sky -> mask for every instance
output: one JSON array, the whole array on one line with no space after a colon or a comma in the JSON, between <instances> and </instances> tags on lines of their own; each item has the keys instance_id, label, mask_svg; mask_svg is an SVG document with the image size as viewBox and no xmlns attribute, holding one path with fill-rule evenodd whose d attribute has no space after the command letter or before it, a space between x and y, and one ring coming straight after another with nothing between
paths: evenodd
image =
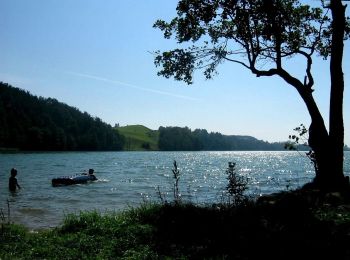
<instances>
[{"instance_id":1,"label":"sky","mask_svg":"<svg viewBox=\"0 0 350 260\"><path fill-rule=\"evenodd\" d=\"M256 77L240 65L227 62L218 68L219 74L212 80L205 80L204 75L196 74L192 85L157 76L153 53L157 50L163 51L180 47L175 40L164 39L162 33L152 27L157 18L168 21L176 15L176 0L29 0L0 0L0 81L28 91L33 95L54 98L113 125L118 124L122 126L140 124L155 130L162 126L187 126L193 130L198 128L229 135L248 135L270 142L287 140L293 129L302 123L307 126L311 123L305 106L295 89L276 77ZM329 88L329 61L316 58L312 67L315 80L314 96L328 126ZM345 76L344 109L345 143L350 146L350 90L348 86L350 82L349 41L345 45L343 68ZM288 64L288 70L297 74L303 64L296 60Z\"/></svg>"}]
</instances>

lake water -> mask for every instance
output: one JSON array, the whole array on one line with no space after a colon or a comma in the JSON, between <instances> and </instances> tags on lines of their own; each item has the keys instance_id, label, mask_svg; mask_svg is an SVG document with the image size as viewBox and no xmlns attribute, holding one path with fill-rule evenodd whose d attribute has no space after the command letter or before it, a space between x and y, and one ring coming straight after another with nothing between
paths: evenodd
<instances>
[{"instance_id":1,"label":"lake water","mask_svg":"<svg viewBox=\"0 0 350 260\"><path fill-rule=\"evenodd\" d=\"M27 153L0 154L0 207L6 218L8 210L7 201L9 201L11 221L23 224L34 229L54 227L62 223L64 216L69 213L78 213L82 210L97 210L101 212L116 211L139 205L144 201L160 201L158 190L162 193L162 197L168 200L172 200L173 177L172 173L173 161L176 160L181 174L179 186L183 199L198 203L211 203L220 202L227 183L225 172L229 162L236 162L238 173L247 177L249 181L249 193L255 195L270 193L278 191L296 188L311 180L314 176L313 167L307 158L296 152L285 152L93 152ZM60 187L51 187L51 179L54 177L77 174L94 167L98 181L88 184ZM8 192L8 184L9 172L12 167L16 167L18 171L17 179L22 189L14 193ZM345 152L345 174L350 175L350 152Z\"/></svg>"}]
</instances>

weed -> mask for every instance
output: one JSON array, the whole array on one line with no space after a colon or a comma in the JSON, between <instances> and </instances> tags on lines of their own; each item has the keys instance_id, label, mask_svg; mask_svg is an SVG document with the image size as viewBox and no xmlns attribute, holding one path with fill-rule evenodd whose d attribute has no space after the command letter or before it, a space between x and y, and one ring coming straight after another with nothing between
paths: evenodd
<instances>
[{"instance_id":1,"label":"weed","mask_svg":"<svg viewBox=\"0 0 350 260\"><path fill-rule=\"evenodd\" d=\"M247 202L247 198L244 194L245 190L247 189L248 179L245 177L238 174L235 167L236 163L232 162L228 162L228 167L226 171L228 183L226 187L226 189L228 197L228 201L229 205L232 205L237 206L242 205L246 200Z\"/></svg>"},{"instance_id":2,"label":"weed","mask_svg":"<svg viewBox=\"0 0 350 260\"><path fill-rule=\"evenodd\" d=\"M166 204L167 201L166 200L164 197L164 195L161 191L159 186L157 186L157 194L161 202L161 204Z\"/></svg>"},{"instance_id":3,"label":"weed","mask_svg":"<svg viewBox=\"0 0 350 260\"><path fill-rule=\"evenodd\" d=\"M173 164L174 166L173 170L172 168L173 176L175 181L174 186L174 202L177 204L181 202L181 195L179 191L179 186L180 172L177 166L177 162L175 160Z\"/></svg>"},{"instance_id":4,"label":"weed","mask_svg":"<svg viewBox=\"0 0 350 260\"><path fill-rule=\"evenodd\" d=\"M0 210L0 219L3 224L5 222L5 218L2 207Z\"/></svg>"},{"instance_id":5,"label":"weed","mask_svg":"<svg viewBox=\"0 0 350 260\"><path fill-rule=\"evenodd\" d=\"M180 175L181 175L179 170L177 164L176 160L174 160L173 165L174 166L172 170L174 182L173 187L173 192L174 202L175 204L179 204L181 201L181 194L179 190L179 185ZM156 192L162 204L164 205L168 203L164 195L161 191L159 185L157 188L157 192Z\"/></svg>"}]
</instances>

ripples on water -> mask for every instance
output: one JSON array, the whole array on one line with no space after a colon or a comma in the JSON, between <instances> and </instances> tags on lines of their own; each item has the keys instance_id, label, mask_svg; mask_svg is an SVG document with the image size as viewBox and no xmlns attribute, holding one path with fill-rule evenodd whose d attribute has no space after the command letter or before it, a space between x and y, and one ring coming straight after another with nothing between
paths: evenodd
<instances>
[{"instance_id":1,"label":"ripples on water","mask_svg":"<svg viewBox=\"0 0 350 260\"><path fill-rule=\"evenodd\" d=\"M6 215L7 209L6 201L9 200L11 207L11 216L13 221L22 223L32 228L43 228L55 226L61 223L64 215L70 213L77 213L81 210L97 210L104 212L124 209L130 206L137 206L145 200L158 201L159 197L157 193L158 187L165 199L172 200L173 175L172 177L173 160L177 160L181 175L179 185L183 198L198 203L211 203L219 201L227 183L225 171L229 162L236 162L237 171L248 178L249 193L255 195L270 193L278 191L297 188L313 178L313 167L307 158L295 152L97 152L74 152L70 153L34 153L0 154L0 207ZM58 176L78 174L88 170L94 168L98 181L88 184L60 187L51 187L51 179ZM8 191L9 170L15 166L18 170L18 180L23 189L13 194ZM345 152L345 173L349 176L349 152Z\"/></svg>"}]
</instances>

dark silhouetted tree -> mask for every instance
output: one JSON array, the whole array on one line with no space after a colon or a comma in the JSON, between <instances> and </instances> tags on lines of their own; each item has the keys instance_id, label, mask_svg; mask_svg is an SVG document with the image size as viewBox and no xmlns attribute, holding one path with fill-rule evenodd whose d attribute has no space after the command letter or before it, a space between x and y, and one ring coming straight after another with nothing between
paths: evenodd
<instances>
[{"instance_id":1,"label":"dark silhouetted tree","mask_svg":"<svg viewBox=\"0 0 350 260\"><path fill-rule=\"evenodd\" d=\"M249 70L258 77L267 76L277 76L296 89L306 106L311 118L311 124L309 128L309 144L315 154L318 167L314 183L324 189L340 190L344 185L343 162L343 146L344 134L342 109L344 84L342 70L343 42L349 31L349 24L345 16L345 7L340 0L331 0L328 6L323 5L323 9L300 4L297 0L197 0L179 0L177 7L177 16L169 22L159 20L153 26L160 29L164 32L164 37L168 39L174 35L179 44L193 42L188 47L162 52L156 52L155 65L161 67L158 74L167 78L171 77L191 84L194 70L201 70L207 79L212 78L217 72L217 66L226 61L238 64ZM330 57L331 83L330 116L329 133L327 130L323 118L313 97L314 78L312 72L313 57L318 54L326 58ZM295 74L287 70L287 61L295 58L300 66L305 65L303 75Z\"/></svg>"},{"instance_id":2,"label":"dark silhouetted tree","mask_svg":"<svg viewBox=\"0 0 350 260\"><path fill-rule=\"evenodd\" d=\"M177 127L159 127L159 136L158 145L160 150L169 151L196 151L201 150L200 143L197 137L193 135L191 130L187 127L183 128Z\"/></svg>"},{"instance_id":3,"label":"dark silhouetted tree","mask_svg":"<svg viewBox=\"0 0 350 260\"><path fill-rule=\"evenodd\" d=\"M197 129L192 131L187 127L183 128L177 127L160 127L159 132L158 145L160 150L167 151L198 151L202 150L207 151L228 151L239 150L243 151L248 150L283 150L283 143L268 143L249 136L228 136L213 132L209 133L203 129Z\"/></svg>"},{"instance_id":4,"label":"dark silhouetted tree","mask_svg":"<svg viewBox=\"0 0 350 260\"><path fill-rule=\"evenodd\" d=\"M122 150L124 143L124 137L119 134L118 130L103 122L98 118L93 118L87 112L83 113L76 109L51 98L46 99L41 97L36 97L25 91L11 86L5 83L0 82L0 148L15 148L21 150Z\"/></svg>"}]
</instances>

